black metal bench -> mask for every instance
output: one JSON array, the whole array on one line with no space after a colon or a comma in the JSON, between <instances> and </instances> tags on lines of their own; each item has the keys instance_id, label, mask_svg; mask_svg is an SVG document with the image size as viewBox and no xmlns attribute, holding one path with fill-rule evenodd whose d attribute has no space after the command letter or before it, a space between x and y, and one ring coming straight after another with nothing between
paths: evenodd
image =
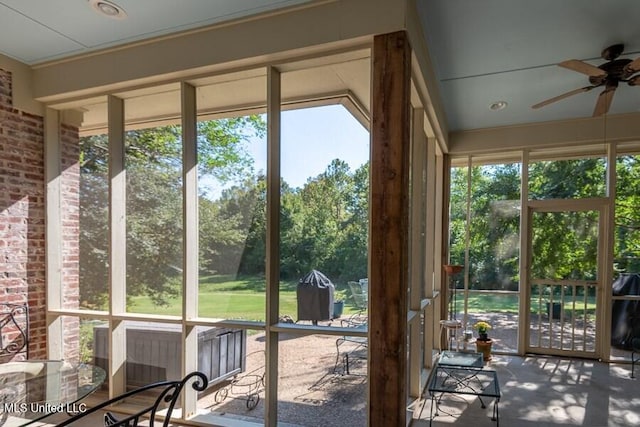
<instances>
[{"instance_id":1,"label":"black metal bench","mask_svg":"<svg viewBox=\"0 0 640 427\"><path fill-rule=\"evenodd\" d=\"M29 312L27 304L0 303L0 364L11 360L17 355L22 353L27 360L29 357Z\"/></svg>"},{"instance_id":2,"label":"black metal bench","mask_svg":"<svg viewBox=\"0 0 640 427\"><path fill-rule=\"evenodd\" d=\"M184 387L188 382L192 381L191 387L197 391L204 391L209 383L205 374L196 371L189 374L181 380L156 382L127 392L99 404L56 425L56 427L71 425L98 411L104 410L126 399L156 391L159 391L159 395L152 402L133 414L119 418L109 411L104 414L104 425L110 427L136 427L142 422L148 420L148 425L154 426L160 410L164 419L161 425L166 427L171 424L171 415L174 408Z\"/></svg>"}]
</instances>

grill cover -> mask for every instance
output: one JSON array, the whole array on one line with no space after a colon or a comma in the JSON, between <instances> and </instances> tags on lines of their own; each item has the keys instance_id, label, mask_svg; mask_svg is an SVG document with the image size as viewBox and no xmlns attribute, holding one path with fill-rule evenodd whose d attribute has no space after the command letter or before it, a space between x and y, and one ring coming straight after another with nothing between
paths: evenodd
<instances>
[{"instance_id":1,"label":"grill cover","mask_svg":"<svg viewBox=\"0 0 640 427\"><path fill-rule=\"evenodd\" d=\"M298 320L308 320L315 321L332 319L334 296L334 285L324 274L316 270L313 270L299 280L297 288L297 304Z\"/></svg>"},{"instance_id":2,"label":"grill cover","mask_svg":"<svg viewBox=\"0 0 640 427\"><path fill-rule=\"evenodd\" d=\"M631 340L635 337L640 337L640 302L636 301L614 300L612 307L612 326L611 345L625 349L631 349ZM630 295L640 295L640 275L636 273L631 274L621 274L612 285L613 296Z\"/></svg>"}]
</instances>

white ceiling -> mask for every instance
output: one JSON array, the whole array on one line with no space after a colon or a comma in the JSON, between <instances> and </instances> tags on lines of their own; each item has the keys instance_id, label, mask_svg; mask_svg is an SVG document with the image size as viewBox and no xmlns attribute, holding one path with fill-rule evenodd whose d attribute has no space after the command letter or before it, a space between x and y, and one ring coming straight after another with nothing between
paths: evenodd
<instances>
[{"instance_id":1,"label":"white ceiling","mask_svg":"<svg viewBox=\"0 0 640 427\"><path fill-rule=\"evenodd\" d=\"M633 59L640 56L640 0L418 0L419 13L423 23L450 130L473 129L592 116L599 89L581 93L536 110L530 109L531 105L574 89L590 85L587 76L556 66L559 62L570 59L580 59L596 65L606 62L599 57L603 48L618 43L624 43L626 56ZM614 97L609 114L640 112L640 86L632 87L621 83ZM501 100L507 101L508 107L501 111L491 111L488 105Z\"/></svg>"},{"instance_id":2,"label":"white ceiling","mask_svg":"<svg viewBox=\"0 0 640 427\"><path fill-rule=\"evenodd\" d=\"M578 59L597 65L603 62L599 55L603 48L616 43L625 43L625 57L640 57L640 0L417 0L419 15L422 21L450 130L475 129L591 116L599 90L579 94L536 110L529 108L535 103L589 84L586 76L557 66L558 61ZM305 3L313 0L114 0L128 15L127 19L117 20L101 16L92 9L89 0L0 0L0 53L31 65L243 17ZM609 114L640 112L640 88L621 84L616 93ZM509 104L505 111L491 111L488 105L501 99Z\"/></svg>"},{"instance_id":3,"label":"white ceiling","mask_svg":"<svg viewBox=\"0 0 640 427\"><path fill-rule=\"evenodd\" d=\"M304 3L311 0L111 0L128 14L126 19L107 18L95 12L89 0L0 0L0 53L30 65L42 62L186 30Z\"/></svg>"}]
</instances>

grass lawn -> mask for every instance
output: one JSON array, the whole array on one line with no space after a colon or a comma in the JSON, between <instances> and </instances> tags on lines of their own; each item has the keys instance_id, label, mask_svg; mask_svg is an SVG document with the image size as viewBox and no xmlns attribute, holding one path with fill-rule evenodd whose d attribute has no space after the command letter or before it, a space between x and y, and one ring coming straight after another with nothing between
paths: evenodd
<instances>
[{"instance_id":1,"label":"grass lawn","mask_svg":"<svg viewBox=\"0 0 640 427\"><path fill-rule=\"evenodd\" d=\"M258 278L247 278L238 280L230 276L207 276L200 278L199 289L199 316L204 317L264 321L266 296L264 279ZM149 297L143 296L129 297L129 311L136 313L174 315L181 315L181 299L176 297L168 300L168 306L156 306ZM297 315L296 282L280 282L280 315L290 315L296 321ZM344 311L345 315L356 311L347 300Z\"/></svg>"},{"instance_id":2,"label":"grass lawn","mask_svg":"<svg viewBox=\"0 0 640 427\"><path fill-rule=\"evenodd\" d=\"M468 298L468 311L471 313L493 312L512 313L518 313L518 295L476 294L471 293ZM464 303L460 294L458 294L458 307L463 307Z\"/></svg>"},{"instance_id":3,"label":"grass lawn","mask_svg":"<svg viewBox=\"0 0 640 427\"><path fill-rule=\"evenodd\" d=\"M507 294L475 294L471 293L468 298L468 313L506 313L517 314L519 310L519 299L517 295ZM594 313L596 308L595 297L588 297L586 309L588 313ZM576 299L575 311L578 312L585 310L584 302L581 296ZM462 310L464 302L460 293L457 293L457 306L459 311ZM573 309L569 296L565 296L565 309ZM531 312L536 314L538 309L537 300L532 300ZM541 308L546 309L544 301ZM559 299L555 299L554 302L559 302Z\"/></svg>"},{"instance_id":4,"label":"grass lawn","mask_svg":"<svg viewBox=\"0 0 640 427\"><path fill-rule=\"evenodd\" d=\"M203 317L265 321L265 303L266 299L264 279L251 277L240 279L230 276L219 275L201 277L199 285L199 315ZM481 313L485 312L517 314L519 309L518 302L518 296L513 294L480 294L470 293L468 300L468 313ZM181 305L180 298L169 299L167 306L156 306L148 296L135 296L129 298L129 310L134 313L180 315L181 311ZM290 315L296 321L297 315L297 304L296 291L297 281L280 283L280 315ZM357 312L351 300L347 298L344 309L344 316ZM587 312L595 312L595 302L593 297L588 297ZM457 307L459 312L463 307L462 295L460 291L457 295ZM585 310L580 296L580 302L576 304L576 311ZM532 313L536 312L538 308L532 301ZM338 285L338 295L344 293Z\"/></svg>"}]
</instances>

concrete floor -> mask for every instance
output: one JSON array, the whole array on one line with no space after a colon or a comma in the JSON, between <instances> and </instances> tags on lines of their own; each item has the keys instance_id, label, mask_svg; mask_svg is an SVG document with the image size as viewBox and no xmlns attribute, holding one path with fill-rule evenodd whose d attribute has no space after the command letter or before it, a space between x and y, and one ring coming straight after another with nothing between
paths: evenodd
<instances>
[{"instance_id":1,"label":"concrete floor","mask_svg":"<svg viewBox=\"0 0 640 427\"><path fill-rule=\"evenodd\" d=\"M499 426L504 427L541 427L560 426L623 427L640 425L640 378L630 379L630 364L608 364L590 360L532 356L524 357L495 355L485 368L496 370L501 391L499 406ZM447 395L443 396L439 409L440 414L433 419L432 426L460 426L489 427L497 426L497 422L491 420L493 401L486 401L486 409L482 409L477 398L470 396ZM420 415L418 409L414 413L413 427L429 426L430 399Z\"/></svg>"},{"instance_id":2,"label":"concrete floor","mask_svg":"<svg viewBox=\"0 0 640 427\"><path fill-rule=\"evenodd\" d=\"M640 426L640 368L636 373L637 378L630 379L631 364L625 363L603 363L592 360L534 356L524 357L494 354L492 361L487 363L486 368L496 370L501 391L499 406L499 427L556 427L563 426L606 427ZM482 409L477 398L447 395L443 396L439 410L440 414L434 418L432 426L437 427L449 426L498 427L498 423L491 420L493 400L485 399L486 409ZM412 427L425 427L429 425L430 399L421 414L419 405L413 413ZM94 427L102 424L101 415L86 420L76 427ZM343 418L339 426L352 427L352 423ZM221 425L219 420L213 418L206 421ZM232 421L224 420L225 425Z\"/></svg>"}]
</instances>

